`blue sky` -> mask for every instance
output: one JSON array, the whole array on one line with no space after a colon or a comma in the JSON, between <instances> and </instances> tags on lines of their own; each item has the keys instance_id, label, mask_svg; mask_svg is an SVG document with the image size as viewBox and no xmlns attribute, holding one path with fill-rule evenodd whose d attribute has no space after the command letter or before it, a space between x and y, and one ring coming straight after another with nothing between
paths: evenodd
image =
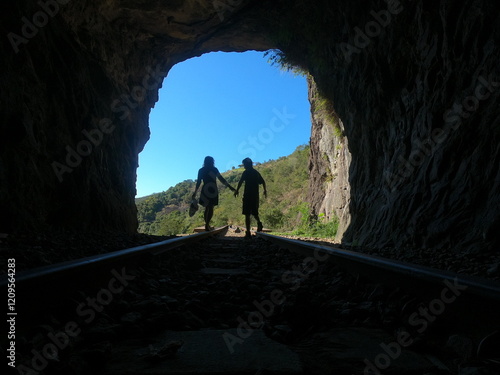
<instances>
[{"instance_id":1,"label":"blue sky","mask_svg":"<svg viewBox=\"0 0 500 375\"><path fill-rule=\"evenodd\" d=\"M198 170L202 165L205 155L214 156L216 167L222 172L238 166L245 157L251 157L254 162L262 162L288 155L298 146L309 142L310 132L310 115L306 79L278 69L268 63L262 52L241 53L211 53L179 63L170 70L159 93L159 100L151 112L149 122L151 133L150 139L139 156L139 167L137 171L137 197L164 191L176 184L187 179L196 179Z\"/></svg>"}]
</instances>

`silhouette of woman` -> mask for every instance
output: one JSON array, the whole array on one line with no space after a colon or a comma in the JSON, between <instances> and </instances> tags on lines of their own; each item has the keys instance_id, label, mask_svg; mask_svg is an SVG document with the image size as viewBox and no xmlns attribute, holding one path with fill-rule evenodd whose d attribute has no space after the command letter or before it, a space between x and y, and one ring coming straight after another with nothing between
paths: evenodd
<instances>
[{"instance_id":1,"label":"silhouette of woman","mask_svg":"<svg viewBox=\"0 0 500 375\"><path fill-rule=\"evenodd\" d=\"M218 198L219 198L216 180L218 179L226 186L234 192L235 190L223 177L215 166L214 158L210 156L205 156L203 167L199 169L195 190L191 199L195 199L199 186L203 180L203 184L200 195L199 202L205 209L204 214L205 226L205 230L209 232L210 228L209 223L213 216L214 206L218 204Z\"/></svg>"}]
</instances>

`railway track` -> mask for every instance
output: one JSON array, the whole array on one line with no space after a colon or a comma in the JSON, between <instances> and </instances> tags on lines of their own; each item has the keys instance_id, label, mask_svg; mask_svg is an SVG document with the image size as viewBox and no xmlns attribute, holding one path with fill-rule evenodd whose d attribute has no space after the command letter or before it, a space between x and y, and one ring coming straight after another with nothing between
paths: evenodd
<instances>
[{"instance_id":1,"label":"railway track","mask_svg":"<svg viewBox=\"0 0 500 375\"><path fill-rule=\"evenodd\" d=\"M16 275L16 286L18 317L18 363L34 371L50 373L73 372L79 360L82 373L98 372L109 374L141 373L146 374L233 374L296 373L301 374L346 373L391 373L454 374L472 366L497 371L496 364L500 357L496 351L500 298L500 286L496 283L404 263L260 233L251 242L225 227L208 232L33 270ZM3 287L9 282L4 276L0 281Z\"/></svg>"}]
</instances>

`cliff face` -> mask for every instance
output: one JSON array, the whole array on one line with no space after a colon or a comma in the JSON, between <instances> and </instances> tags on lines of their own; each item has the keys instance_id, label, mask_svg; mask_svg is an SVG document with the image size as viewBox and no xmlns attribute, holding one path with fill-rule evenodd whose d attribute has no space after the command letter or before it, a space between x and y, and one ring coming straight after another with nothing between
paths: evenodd
<instances>
[{"instance_id":1,"label":"cliff face","mask_svg":"<svg viewBox=\"0 0 500 375\"><path fill-rule=\"evenodd\" d=\"M388 246L430 248L452 247L461 250L494 249L498 244L500 189L499 73L497 68L500 55L499 12L494 2L480 0L427 2L422 0L381 1L337 0L263 2L251 0L205 2L195 1L90 1L50 0L39 2L5 2L1 4L2 29L0 153L0 231L21 231L27 229L109 230L134 231L137 226L134 201L137 156L149 138L148 117L164 77L174 64L205 52L280 49L294 62L304 67L314 78L310 93L313 125L311 140L311 204L316 213L339 215L343 243L374 248Z\"/></svg>"},{"instance_id":2,"label":"cliff face","mask_svg":"<svg viewBox=\"0 0 500 375\"><path fill-rule=\"evenodd\" d=\"M313 78L308 78L308 98L311 105L311 126L309 172L310 177L309 184L308 200L313 215L318 216L322 213L327 221L338 217L339 223L336 240L340 242L345 231L348 227L351 219L349 208L350 195L349 168L351 161L351 155L348 148L348 140L343 134L345 129L341 120L335 112L333 103L322 97L318 90Z\"/></svg>"}]
</instances>

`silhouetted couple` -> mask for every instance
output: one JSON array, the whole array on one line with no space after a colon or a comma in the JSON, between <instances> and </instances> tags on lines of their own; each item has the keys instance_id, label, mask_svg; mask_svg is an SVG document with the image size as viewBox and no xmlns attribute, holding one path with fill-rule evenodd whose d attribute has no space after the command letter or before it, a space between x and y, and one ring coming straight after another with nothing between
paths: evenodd
<instances>
[{"instance_id":1,"label":"silhouetted couple","mask_svg":"<svg viewBox=\"0 0 500 375\"><path fill-rule=\"evenodd\" d=\"M243 208L242 212L245 217L246 233L244 238L251 238L250 229L251 215L253 215L257 221L257 231L262 231L263 226L260 220L258 211L259 207L259 185L263 184L264 196L267 196L266 184L259 172L253 168L253 161L249 158L244 158L243 163L245 169L239 181L237 189L234 189L224 178L214 164L214 158L210 156L206 156L204 162L203 167L199 169L197 183L192 197L194 200L199 187L203 181L203 184L200 195L199 202L205 209L204 215L205 225L205 230L210 230L210 222L213 216L214 205L218 205L218 190L216 180L218 180L234 192L235 197L239 194L239 190L244 181L245 184L243 198Z\"/></svg>"}]
</instances>

